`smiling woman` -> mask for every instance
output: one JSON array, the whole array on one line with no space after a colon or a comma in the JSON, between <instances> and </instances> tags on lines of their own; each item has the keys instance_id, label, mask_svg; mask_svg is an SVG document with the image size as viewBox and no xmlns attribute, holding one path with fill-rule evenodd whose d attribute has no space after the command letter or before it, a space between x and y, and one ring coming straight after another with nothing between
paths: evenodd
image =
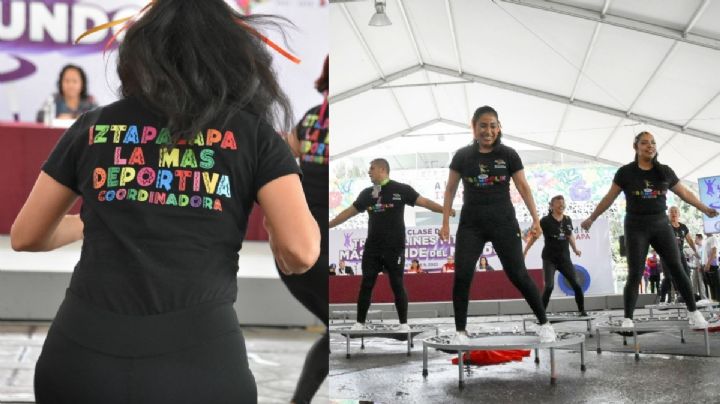
<instances>
[{"instance_id":1,"label":"smiling woman","mask_svg":"<svg viewBox=\"0 0 720 404\"><path fill-rule=\"evenodd\" d=\"M463 207L456 235L455 274L453 293L456 333L453 341L460 345L468 344L466 329L470 288L476 264L486 242L492 242L506 274L513 284L523 295L541 324L539 335L543 342L555 341L555 332L547 320L540 296L526 269L523 257L519 226L510 197L510 179L512 179L533 218L532 231L536 237L542 234L533 197L525 177L521 159L515 150L502 144L501 126L497 113L492 107L484 106L476 110L471 121L474 143L457 151L452 160L445 193L443 223L440 233L442 240L449 240L449 219L453 201L461 178L464 186Z\"/></svg>"},{"instance_id":2,"label":"smiling woman","mask_svg":"<svg viewBox=\"0 0 720 404\"><path fill-rule=\"evenodd\" d=\"M718 212L702 203L697 197L681 183L675 173L669 166L659 163L655 139L651 132L643 131L634 137L633 147L635 151L635 160L618 169L608 192L589 217L580 225L587 231L596 219L607 210L620 193L624 192L626 200L625 237L627 248L628 276L624 289L624 306L625 316L622 327L633 327L633 315L638 295L638 288L644 268L649 246L654 248L666 264L687 306L689 322L691 326L699 328L707 327L707 323L701 313L697 310L689 279L683 268L675 237L666 213L666 195L672 191L685 201L710 217L718 216Z\"/></svg>"}]
</instances>

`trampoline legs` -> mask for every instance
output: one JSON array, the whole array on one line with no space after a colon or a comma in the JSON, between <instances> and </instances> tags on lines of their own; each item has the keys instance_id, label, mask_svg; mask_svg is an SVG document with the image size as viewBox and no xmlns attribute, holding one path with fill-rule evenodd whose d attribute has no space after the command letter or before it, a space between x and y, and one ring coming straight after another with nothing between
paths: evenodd
<instances>
[{"instance_id":1,"label":"trampoline legs","mask_svg":"<svg viewBox=\"0 0 720 404\"><path fill-rule=\"evenodd\" d=\"M349 359L350 357L350 339L349 334L346 334L346 359Z\"/></svg>"},{"instance_id":2,"label":"trampoline legs","mask_svg":"<svg viewBox=\"0 0 720 404\"><path fill-rule=\"evenodd\" d=\"M557 380L556 370L555 361L555 350L554 348L550 348L550 353L551 373L551 379L550 381L551 385L555 385Z\"/></svg>"},{"instance_id":3,"label":"trampoline legs","mask_svg":"<svg viewBox=\"0 0 720 404\"><path fill-rule=\"evenodd\" d=\"M464 382L463 361L463 351L458 351L458 362L459 382L459 388L462 389L464 388Z\"/></svg>"},{"instance_id":4,"label":"trampoline legs","mask_svg":"<svg viewBox=\"0 0 720 404\"><path fill-rule=\"evenodd\" d=\"M423 345L423 369L422 373L424 379L428 376L428 350L427 346L424 342Z\"/></svg>"}]
</instances>

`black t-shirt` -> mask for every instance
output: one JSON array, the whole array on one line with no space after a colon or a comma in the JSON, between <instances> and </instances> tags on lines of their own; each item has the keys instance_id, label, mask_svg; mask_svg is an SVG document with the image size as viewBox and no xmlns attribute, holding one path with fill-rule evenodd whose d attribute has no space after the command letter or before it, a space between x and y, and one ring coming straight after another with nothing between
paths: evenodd
<instances>
[{"instance_id":1,"label":"black t-shirt","mask_svg":"<svg viewBox=\"0 0 720 404\"><path fill-rule=\"evenodd\" d=\"M329 154L329 107L326 100L324 103L308 110L295 129L299 141L301 154L299 159L303 174L303 187L307 201L311 208L316 207L323 207L327 210L328 202L328 188L329 172L328 168Z\"/></svg>"},{"instance_id":2,"label":"black t-shirt","mask_svg":"<svg viewBox=\"0 0 720 404\"><path fill-rule=\"evenodd\" d=\"M686 237L689 232L689 230L685 224L680 222L678 227L671 226L675 235L676 240L681 256L684 256L684 244Z\"/></svg>"},{"instance_id":3,"label":"black t-shirt","mask_svg":"<svg viewBox=\"0 0 720 404\"><path fill-rule=\"evenodd\" d=\"M624 192L626 199L626 212L631 214L640 215L649 215L663 213L666 211L666 195L669 189L676 185L679 179L671 168L665 165L661 165L650 170L642 170L635 161L619 168L615 175L613 182L619 186Z\"/></svg>"},{"instance_id":4,"label":"black t-shirt","mask_svg":"<svg viewBox=\"0 0 720 404\"><path fill-rule=\"evenodd\" d=\"M84 225L84 240L80 259L72 276L70 288L76 295L92 304L114 312L138 315L162 313L213 301L235 301L237 292L236 277L238 257L247 226L247 219L260 188L278 177L301 172L288 147L271 127L250 113L238 112L222 127L219 120L200 132L189 142L182 141L173 149L165 119L150 112L135 98L127 98L83 115L63 135L42 168L49 175L81 196L83 200L81 215Z\"/></svg>"},{"instance_id":5,"label":"black t-shirt","mask_svg":"<svg viewBox=\"0 0 720 404\"><path fill-rule=\"evenodd\" d=\"M540 224L544 237L544 245L542 255L542 259L554 259L562 257L566 254L569 254L569 239L572 234L573 230L572 220L567 216L563 216L562 221L557 221L550 213L540 220Z\"/></svg>"},{"instance_id":6,"label":"black t-shirt","mask_svg":"<svg viewBox=\"0 0 720 404\"><path fill-rule=\"evenodd\" d=\"M405 246L404 205L414 206L417 199L420 195L409 185L390 180L387 184L381 186L379 192L374 195L372 190L376 187L365 188L359 195L353 205L359 212L367 211L369 216L368 235L365 248L401 248Z\"/></svg>"},{"instance_id":7,"label":"black t-shirt","mask_svg":"<svg viewBox=\"0 0 720 404\"><path fill-rule=\"evenodd\" d=\"M463 203L468 204L490 205L500 203L512 206L509 190L509 185L512 175L523 168L522 162L516 151L509 147L502 145L495 147L491 153L480 153L476 144L472 144L458 150L450 163L450 168L460 174L464 188Z\"/></svg>"}]
</instances>

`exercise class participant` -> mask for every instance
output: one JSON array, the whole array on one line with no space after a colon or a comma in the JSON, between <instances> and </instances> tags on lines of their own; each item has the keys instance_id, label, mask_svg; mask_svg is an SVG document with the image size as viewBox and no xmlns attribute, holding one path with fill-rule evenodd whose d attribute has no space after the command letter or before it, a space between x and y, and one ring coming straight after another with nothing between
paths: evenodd
<instances>
[{"instance_id":1,"label":"exercise class participant","mask_svg":"<svg viewBox=\"0 0 720 404\"><path fill-rule=\"evenodd\" d=\"M522 293L540 323L538 333L542 342L555 341L555 332L547 320L537 287L529 276L524 262L520 230L510 196L509 184L512 178L533 219L532 230L536 237L542 233L532 194L525 177L521 159L515 150L500 143L502 135L497 113L492 107L484 106L477 109L472 117L473 143L458 150L451 161L448 180L444 198L444 213L440 237L444 240L449 240L449 216L460 179L464 186L463 205L455 241L455 271L453 298L456 332L453 342L459 344L467 344L466 328L470 289L476 263L487 241L491 241L506 274L515 287Z\"/></svg>"},{"instance_id":2,"label":"exercise class participant","mask_svg":"<svg viewBox=\"0 0 720 404\"><path fill-rule=\"evenodd\" d=\"M315 89L323 95L323 102L307 111L294 130L287 138L294 155L299 158L301 168L303 173L302 184L308 206L321 231L320 257L313 267L306 273L299 275L286 275L278 269L280 277L294 297L325 324L326 330L322 337L313 345L308 353L292 399L293 404L309 403L327 375L329 370L328 360L329 352L328 315L328 280L329 272L323 269L328 266L328 243L327 234L328 200L327 187L328 183L329 129L329 106L327 97L328 93L329 73L328 59L326 56L321 75L315 82Z\"/></svg>"},{"instance_id":3,"label":"exercise class participant","mask_svg":"<svg viewBox=\"0 0 720 404\"><path fill-rule=\"evenodd\" d=\"M362 262L362 279L357 306L357 321L353 326L354 330L364 329L367 312L370 306L372 293L378 274L383 271L387 274L395 299L395 304L400 324L400 330L408 331L407 319L408 299L403 284L405 241L404 207L417 205L441 214L444 209L439 204L421 196L409 185L394 181L389 178L390 167L386 159L378 158L371 161L368 173L373 186L361 191L355 202L330 221L329 227L333 228L361 212L367 211L369 217L368 224L368 234L364 247Z\"/></svg>"},{"instance_id":4,"label":"exercise class participant","mask_svg":"<svg viewBox=\"0 0 720 404\"><path fill-rule=\"evenodd\" d=\"M608 208L622 191L626 196L626 213L624 226L628 266L628 275L624 290L624 307L625 317L622 322L622 327L633 327L633 315L638 295L638 288L649 246L653 247L667 266L678 287L678 291L685 300L687 307L690 326L701 328L707 327L707 323L702 314L697 310L689 279L680 261L680 254L671 225L666 214L666 193L671 190L682 199L710 217L716 216L718 212L702 203L696 196L680 183L678 178L670 167L659 163L654 135L644 130L634 138L635 160L617 170L609 191L598 204L592 214L581 225L585 230L589 230L595 220Z\"/></svg>"},{"instance_id":5,"label":"exercise class participant","mask_svg":"<svg viewBox=\"0 0 720 404\"><path fill-rule=\"evenodd\" d=\"M584 297L582 289L577 280L575 270L569 255L569 246L577 256L581 256L581 251L577 249L573 229L572 220L564 214L565 204L563 195L558 195L551 198L549 213L539 221L544 237L544 245L541 256L543 264L544 278L543 306L547 309L554 286L555 270L559 271L565 278L573 289L577 306L581 316L587 316L584 307ZM525 255L538 238L532 235L524 250Z\"/></svg>"},{"instance_id":6,"label":"exercise class participant","mask_svg":"<svg viewBox=\"0 0 720 404\"><path fill-rule=\"evenodd\" d=\"M679 250L681 263L685 272L689 279L691 279L691 273L684 250L684 243L687 239L688 244L697 257L699 256L693 240L689 233L687 226L679 221L680 214L678 206L672 206L669 210L669 219L675 238ZM669 302L671 284L675 291L679 291L677 285L668 269L669 266L661 258L661 265L664 277L660 287L660 302L664 302L667 295ZM684 301L680 295L676 301L683 303ZM691 287L692 289L692 280Z\"/></svg>"},{"instance_id":7,"label":"exercise class participant","mask_svg":"<svg viewBox=\"0 0 720 404\"><path fill-rule=\"evenodd\" d=\"M272 57L252 26L274 23L266 16L244 16L232 10L223 0L189 1L155 0L128 30L119 50L117 65L123 99L84 114L63 135L46 162L11 231L11 244L15 250L47 251L83 238L82 250L65 297L50 328L35 369L34 389L37 403L171 404L186 403L256 403L257 394L236 312L238 258L254 201L263 208L274 258L284 273L304 273L318 260L321 234L303 196L298 166L286 144L271 124L288 131L293 123L289 101L280 88L272 67ZM83 202L80 217L64 215L80 196Z\"/></svg>"}]
</instances>

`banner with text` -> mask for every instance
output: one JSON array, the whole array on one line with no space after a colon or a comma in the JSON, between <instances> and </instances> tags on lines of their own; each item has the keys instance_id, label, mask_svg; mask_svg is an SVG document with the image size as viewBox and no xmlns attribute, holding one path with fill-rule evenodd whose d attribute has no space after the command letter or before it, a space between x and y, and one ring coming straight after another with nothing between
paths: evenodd
<instances>
[{"instance_id":1,"label":"banner with text","mask_svg":"<svg viewBox=\"0 0 720 404\"><path fill-rule=\"evenodd\" d=\"M614 293L609 225L607 219L603 217L597 220L589 232L580 229L580 220L573 222L576 245L581 252L581 258L571 253L571 258L576 270L576 278L586 294L603 294ZM433 226L406 227L405 271L407 271L413 258L418 260L424 272L440 272L448 257L455 254L455 243L456 225L451 225L449 242L442 242L439 238L439 227ZM358 274L362 273L361 262L368 229L329 230L330 264L337 265L341 259ZM541 254L544 242L542 236L530 250L525 261L528 268L542 268ZM481 256L486 257L489 265L496 270L501 270L502 266L491 243L486 243ZM556 273L554 296L573 295L573 291L560 274ZM530 223L520 223L521 229L529 229Z\"/></svg>"}]
</instances>

